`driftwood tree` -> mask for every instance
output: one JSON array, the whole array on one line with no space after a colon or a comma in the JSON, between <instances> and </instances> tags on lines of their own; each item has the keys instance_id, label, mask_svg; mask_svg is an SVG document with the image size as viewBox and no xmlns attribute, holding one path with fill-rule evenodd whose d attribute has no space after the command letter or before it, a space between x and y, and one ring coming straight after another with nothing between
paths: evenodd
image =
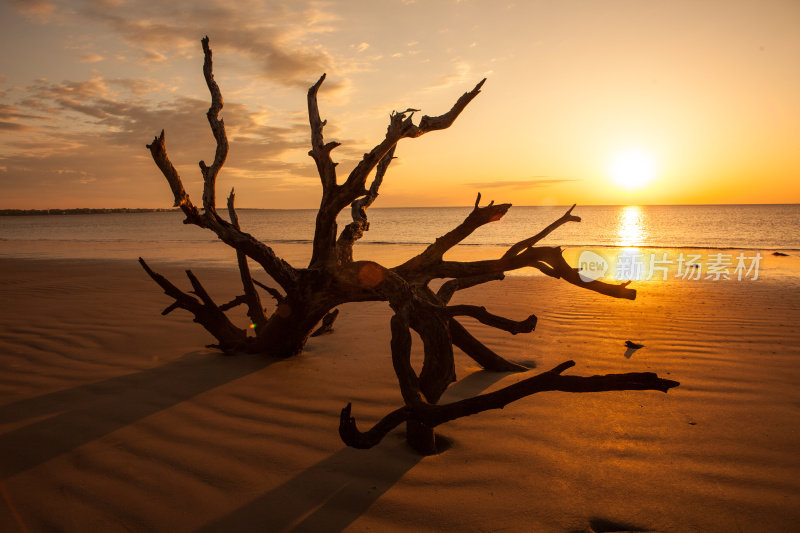
<instances>
[{"instance_id":1,"label":"driftwood tree","mask_svg":"<svg viewBox=\"0 0 800 533\"><path fill-rule=\"evenodd\" d=\"M325 141L317 99L325 74L308 90L307 102L311 133L310 156L314 159L322 185L322 197L316 220L311 260L305 268L289 265L269 247L241 229L234 206L233 190L227 200L227 220L217 211L215 184L228 152L228 142L220 112L224 102L212 72L212 54L207 37L202 40L205 78L212 98L207 117L217 145L213 164L199 163L203 179L202 209L193 204L166 152L164 131L147 147L171 187L176 204L186 216L184 222L208 229L236 251L244 293L221 305L214 301L193 272L186 271L193 291L185 292L138 259L145 270L174 301L161 314L184 308L218 340L216 346L225 353L254 352L281 358L297 355L321 320L328 329L335 315L335 307L345 302L386 301L395 313L390 324L392 361L405 403L364 433L358 430L349 405L342 410L339 431L344 443L357 448L371 447L396 426L406 421L408 440L420 453L435 453L436 445L433 428L441 423L489 409L495 409L533 393L550 390L585 392L620 390L666 390L679 384L647 372L585 377L561 375L575 363L568 361L553 369L500 390L448 405L436 404L444 391L456 379L453 352L454 345L486 369L497 371L526 371L525 367L504 359L473 336L458 320L464 315L512 334L532 332L537 322L534 314L519 322L492 314L480 305L448 305L455 291L503 278L505 272L525 267L535 267L547 275L612 297L634 299L636 292L625 283L615 284L584 280L567 264L559 247L536 246L541 239L565 223L581 221L571 210L540 232L517 243L496 259L467 262L446 260L443 255L480 227L503 217L512 204L480 204L480 193L471 212L459 225L406 262L391 269L372 261L354 261L353 246L369 228L367 210L375 200L399 141L448 128L478 94L485 80L461 96L447 113L433 117L424 115L417 125L413 122L414 109L392 113L384 139L369 151L341 183L331 153L340 143ZM411 329L417 332L423 343L424 361L418 374L411 364ZM236 326L224 312L243 304L252 323L250 330ZM253 278L247 260L257 263L280 288L273 288ZM353 220L338 233L336 218L349 205ZM277 303L271 313L266 312L258 288L265 290ZM435 293L429 284L436 279L447 279ZM368 188L366 180L375 172Z\"/></svg>"}]
</instances>

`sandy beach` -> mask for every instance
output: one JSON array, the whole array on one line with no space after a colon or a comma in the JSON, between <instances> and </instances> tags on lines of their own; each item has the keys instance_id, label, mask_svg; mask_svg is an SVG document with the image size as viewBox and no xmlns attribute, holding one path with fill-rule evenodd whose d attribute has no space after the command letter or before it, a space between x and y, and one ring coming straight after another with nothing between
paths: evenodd
<instances>
[{"instance_id":1,"label":"sandy beach","mask_svg":"<svg viewBox=\"0 0 800 533\"><path fill-rule=\"evenodd\" d=\"M339 410L349 401L362 428L402 403L389 356L388 306L382 302L343 305L333 334L311 339L302 357L278 362L251 355L227 357L205 347L212 339L181 310L163 318L159 313L170 302L133 261L1 259L0 268L0 532L156 531L160 532L335 531L515 531L556 532L613 531L712 532L789 532L800 525L800 284L797 277L767 277L754 281L675 281L642 284L636 301L613 300L545 277L512 277L459 293L454 301L485 304L490 311L518 319L535 312L540 319L534 334L512 336L474 324L474 331L507 358L544 370L573 358L572 374L651 371L682 383L670 392L541 393L504 408L452 422L439 428L453 446L441 455L421 458L408 449L398 429L371 451L345 448L337 433ZM465 397L521 380L526 374L489 374L459 353L456 360L459 380L442 401ZM239 293L236 269L193 269L220 300ZM179 266L153 265L176 281L182 279ZM628 338L646 346L630 354L623 344Z\"/></svg>"}]
</instances>

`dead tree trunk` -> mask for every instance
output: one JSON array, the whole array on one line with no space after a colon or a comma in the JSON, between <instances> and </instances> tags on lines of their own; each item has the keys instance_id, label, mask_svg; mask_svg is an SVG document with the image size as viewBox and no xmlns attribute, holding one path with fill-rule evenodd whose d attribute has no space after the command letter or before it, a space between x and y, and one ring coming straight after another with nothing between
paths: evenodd
<instances>
[{"instance_id":1,"label":"dead tree trunk","mask_svg":"<svg viewBox=\"0 0 800 533\"><path fill-rule=\"evenodd\" d=\"M368 152L342 183L338 183L331 152L340 143L324 141L323 130L326 123L320 117L316 95L324 80L325 74L309 89L307 101L311 133L311 148L309 155L315 160L323 191L317 217L311 262L306 268L295 267L278 257L271 248L240 228L234 205L233 190L228 199L228 221L217 212L215 187L217 176L227 157L228 144L224 123L219 117L223 104L222 95L212 73L212 54L207 37L202 40L204 59L203 72L211 97L207 118L217 144L214 160L210 166L203 161L199 163L203 179L202 209L195 206L184 188L181 178L167 155L164 131L147 146L172 189L176 205L186 216L185 222L209 229L236 251L243 287L243 294L222 305L214 302L192 274L192 293L184 292L156 273L140 258L141 263L147 272L175 301L163 313L181 308L193 313L196 321L206 328L217 340L217 346L225 352L256 351L279 357L288 357L301 352L308 338L322 318L340 303L355 301L387 300L388 296L377 286L385 269L373 263L360 266L361 270L353 272L352 246L368 228L366 210L378 195L378 189L392 159L397 142L404 138L413 138L434 131L448 128L467 105L480 91L483 80L471 91L462 95L447 113L435 117L423 116L418 125L411 120L415 110L393 113L384 139ZM223 312L238 305L246 305L252 328L238 328L225 317ZM280 288L273 288L255 280L250 273L248 260L258 264ZM353 221L337 235L336 217L347 206L351 207ZM270 314L264 310L256 286L263 287L277 302ZM365 187L369 175L378 167L369 189Z\"/></svg>"},{"instance_id":2,"label":"dead tree trunk","mask_svg":"<svg viewBox=\"0 0 800 533\"><path fill-rule=\"evenodd\" d=\"M223 121L218 117L223 106L222 95L212 73L212 54L207 37L202 40L204 55L203 73L212 99L207 117L217 145L213 164L199 163L203 178L202 209L194 205L166 151L164 130L147 148L169 184L186 222L210 230L236 251L243 292L224 305L214 301L191 270L186 272L193 290L184 292L139 259L146 272L174 301L161 314L180 308L192 312L194 319L218 340L216 346L225 353L256 352L282 358L299 354L316 326L327 316L332 324L333 309L344 302L387 301L393 310L391 352L405 405L391 413L366 433L358 432L349 405L341 412L340 435L346 444L361 448L372 446L397 425L406 421L408 440L420 453L436 453L434 427L448 420L499 407L533 393L548 390L583 392L607 390L666 390L678 384L651 374L630 374L584 377L561 376L571 362L496 392L447 405L436 405L444 390L456 379L453 352L454 345L485 368L497 371L525 371L525 367L502 358L476 338L457 320L461 316L470 316L487 325L515 334L532 332L537 322L534 314L518 322L489 313L485 308L471 305L447 305L455 291L502 278L505 272L525 267L535 267L547 275L613 297L635 299L636 292L625 284L585 281L565 262L560 248L535 246L541 239L566 222L581 221L571 210L540 232L517 243L496 259L470 262L446 261L445 253L483 225L501 219L512 205L506 204L480 206L480 194L466 219L415 257L391 269L371 261L353 261L353 246L369 228L366 212L376 198L399 141L450 127L467 105L478 95L485 79L461 96L447 113L433 117L424 115L417 125L412 120L415 109L392 113L384 139L369 151L340 184L331 153L340 143L325 141L316 95L325 77L324 73L308 92L307 101L311 135L310 156L314 159L322 185L322 199L317 213L311 261L305 268L289 265L269 247L241 229L234 205L233 190L227 201L228 220L216 211L216 179L227 157L228 143ZM419 374L410 366L411 328L421 335L425 359ZM245 304L251 327L241 329L230 321L224 311ZM249 262L257 263L279 288L269 286L252 277ZM350 205L352 221L339 233L335 218ZM265 311L258 288L265 290L276 302L271 312ZM428 286L434 279L449 279L435 293ZM374 177L368 189L365 183L374 170Z\"/></svg>"}]
</instances>

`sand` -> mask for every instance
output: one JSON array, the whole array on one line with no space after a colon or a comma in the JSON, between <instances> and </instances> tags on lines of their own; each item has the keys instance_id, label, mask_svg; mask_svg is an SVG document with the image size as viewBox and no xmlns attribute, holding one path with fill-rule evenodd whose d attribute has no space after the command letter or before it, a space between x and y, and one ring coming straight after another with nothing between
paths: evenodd
<instances>
[{"instance_id":1,"label":"sand","mask_svg":"<svg viewBox=\"0 0 800 533\"><path fill-rule=\"evenodd\" d=\"M0 532L87 531L231 532L266 531L514 531L553 532L626 530L676 532L786 532L800 529L800 284L795 276L751 281L677 281L643 284L636 302L613 300L545 277L517 277L465 291L456 301L485 304L491 311L519 319L532 312L540 317L534 334L511 336L475 325L474 331L507 357L543 370L574 358L573 375L651 370L682 383L671 392L541 393L505 408L448 423L439 430L453 445L442 455L421 458L408 449L399 430L370 451L348 449L337 435L338 411L349 401L362 428L401 403L389 356L388 309L383 302L343 305L334 334L312 339L301 358L276 362L250 355L227 357L203 346L213 340L184 313L158 314L170 302L132 261L0 259ZM464 397L512 383L525 375L481 372L467 357L457 356L458 381L444 399ZM227 269L194 269L220 301L237 293L236 271ZM646 345L626 358L625 339ZM178 281L178 266L153 265Z\"/></svg>"}]
</instances>

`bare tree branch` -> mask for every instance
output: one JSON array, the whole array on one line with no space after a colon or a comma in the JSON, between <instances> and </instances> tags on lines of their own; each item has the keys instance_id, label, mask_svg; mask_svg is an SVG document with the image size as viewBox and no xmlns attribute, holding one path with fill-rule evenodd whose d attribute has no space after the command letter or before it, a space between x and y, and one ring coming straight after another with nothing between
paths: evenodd
<instances>
[{"instance_id":1,"label":"bare tree branch","mask_svg":"<svg viewBox=\"0 0 800 533\"><path fill-rule=\"evenodd\" d=\"M172 190L174 197L174 206L182 209L187 218L187 222L195 223L200 217L197 209L192 203L188 195L185 190L180 177L176 169L167 156L165 145L165 133L162 128L160 135L154 138L153 142L146 146L150 151L155 162L167 180Z\"/></svg>"},{"instance_id":2,"label":"bare tree branch","mask_svg":"<svg viewBox=\"0 0 800 533\"><path fill-rule=\"evenodd\" d=\"M211 50L208 46L208 37L202 40L205 55L204 73L212 98L212 102L207 115L212 131L217 142L217 147L214 163L208 168L202 161L200 164L204 180L203 204L206 212L201 216L191 201L183 186L180 176L167 155L164 130L148 147L154 160L171 187L175 200L175 206L180 206L186 217L185 223L191 223L203 228L212 230L222 241L243 253L258 263L287 291L296 284L296 272L294 268L276 255L271 248L216 215L214 190L216 177L227 156L228 145L222 120L218 120L218 114L222 107L222 96L212 74Z\"/></svg>"},{"instance_id":3,"label":"bare tree branch","mask_svg":"<svg viewBox=\"0 0 800 533\"><path fill-rule=\"evenodd\" d=\"M469 262L444 261L430 268L424 275L433 278L451 278L468 277L495 272L505 272L529 266L536 268L552 277L563 279L571 284L613 297L629 299L633 300L636 296L636 290L627 288L631 281L615 284L608 283L597 280L591 281L584 281L579 275L576 269L570 266L562 256L562 251L560 247L531 247L510 258Z\"/></svg>"},{"instance_id":4,"label":"bare tree branch","mask_svg":"<svg viewBox=\"0 0 800 533\"><path fill-rule=\"evenodd\" d=\"M500 372L518 372L530 370L527 367L504 359L486 346L467 331L461 323L451 317L448 322L450 335L453 346L458 347L466 355L471 358L485 369ZM494 273L490 274L450 280L441 286L436 295L426 286L421 288L431 301L446 306L455 291L470 287L490 281L503 279L503 273Z\"/></svg>"},{"instance_id":5,"label":"bare tree branch","mask_svg":"<svg viewBox=\"0 0 800 533\"><path fill-rule=\"evenodd\" d=\"M441 285L436 295L445 305L449 302L456 291L465 289L491 281L502 280L506 276L501 272L489 272L489 273L468 277L451 279Z\"/></svg>"},{"instance_id":6,"label":"bare tree branch","mask_svg":"<svg viewBox=\"0 0 800 533\"><path fill-rule=\"evenodd\" d=\"M194 315L194 321L200 324L218 340L220 349L227 353L242 349L246 342L246 332L232 324L221 309L216 304L191 271L187 270L186 272L196 294L200 300L180 290L163 276L153 271L141 257L138 261L148 274L164 291L167 295L175 299L175 302L165 309L161 314L167 314L177 308L185 309Z\"/></svg>"},{"instance_id":7,"label":"bare tree branch","mask_svg":"<svg viewBox=\"0 0 800 533\"><path fill-rule=\"evenodd\" d=\"M478 228L484 225L501 219L510 208L512 204L501 204L495 205L493 201L485 207L479 207L480 194L479 192L474 208L461 224L446 234L438 238L421 253L393 269L406 279L414 279L416 272L422 271L441 261L444 254L471 234Z\"/></svg>"},{"instance_id":8,"label":"bare tree branch","mask_svg":"<svg viewBox=\"0 0 800 533\"><path fill-rule=\"evenodd\" d=\"M528 333L534 330L537 322L537 318L534 314L522 321L516 321L490 313L483 306L465 305L453 305L445 308L450 317L459 316L469 316L476 319L482 323L489 326L506 331L512 334L524 333Z\"/></svg>"},{"instance_id":9,"label":"bare tree branch","mask_svg":"<svg viewBox=\"0 0 800 533\"><path fill-rule=\"evenodd\" d=\"M240 305L247 304L247 295L238 295L230 301L226 303L219 306L220 311L226 311L230 309L234 308Z\"/></svg>"},{"instance_id":10,"label":"bare tree branch","mask_svg":"<svg viewBox=\"0 0 800 533\"><path fill-rule=\"evenodd\" d=\"M449 317L442 307L428 305L418 300L411 300L413 311L409 312L410 317L409 324L419 335L423 343L423 364L419 376L420 389L426 400L431 403L436 403L449 385L456 381L455 366L452 343L449 332Z\"/></svg>"},{"instance_id":11,"label":"bare tree branch","mask_svg":"<svg viewBox=\"0 0 800 533\"><path fill-rule=\"evenodd\" d=\"M247 313L254 327L256 334L267 323L267 318L258 293L255 288L249 267L247 257L242 250L237 249L236 252L239 269L244 292L244 296L248 309ZM228 210L232 226L237 230L240 230L239 219L234 207L235 195L233 187L227 201Z\"/></svg>"},{"instance_id":12,"label":"bare tree branch","mask_svg":"<svg viewBox=\"0 0 800 533\"><path fill-rule=\"evenodd\" d=\"M396 314L390 319L392 363L399 382L402 396L407 405L415 405L423 402L420 393L419 379L410 362L412 341L407 318Z\"/></svg>"},{"instance_id":13,"label":"bare tree branch","mask_svg":"<svg viewBox=\"0 0 800 533\"><path fill-rule=\"evenodd\" d=\"M511 204L502 204L495 206L491 203L483 208L477 207L481 197L479 194L475 207L468 217L457 227L438 239L419 255L392 269L410 282L422 284L436 278L470 278L481 279L482 275L486 281L491 281L495 275L525 267L533 267L554 278L561 278L575 285L607 295L620 298L635 299L636 290L626 288L630 282L611 284L599 281L583 281L574 268L570 267L563 258L561 249L557 247L533 247L532 245L565 223L571 221L580 221L579 217L571 214L574 205L565 214L542 231L511 246L499 259L469 262L445 261L441 258L445 252L482 225L502 217Z\"/></svg>"},{"instance_id":14,"label":"bare tree branch","mask_svg":"<svg viewBox=\"0 0 800 533\"><path fill-rule=\"evenodd\" d=\"M265 284L257 280L253 279L253 283L257 285L269 293L276 301L279 304L285 301L286 298L276 289Z\"/></svg>"},{"instance_id":15,"label":"bare tree branch","mask_svg":"<svg viewBox=\"0 0 800 533\"><path fill-rule=\"evenodd\" d=\"M182 291L163 276L153 271L147 264L143 258L139 257L139 263L153 280L164 289L165 294L175 299L175 303L171 304L162 314L168 314L172 309L175 306L188 310L192 312L203 304L196 299L196 298Z\"/></svg>"},{"instance_id":16,"label":"bare tree branch","mask_svg":"<svg viewBox=\"0 0 800 533\"><path fill-rule=\"evenodd\" d=\"M358 449L368 449L373 447L379 443L388 433L404 422L408 421L412 415L412 411L410 407L404 406L393 411L385 416L366 432L361 432L358 430L355 418L351 416L352 403L348 403L341 411L340 415L339 432L340 438L347 446Z\"/></svg>"},{"instance_id":17,"label":"bare tree branch","mask_svg":"<svg viewBox=\"0 0 800 533\"><path fill-rule=\"evenodd\" d=\"M485 369L498 372L522 372L530 370L525 366L509 361L500 356L477 339L471 334L456 320L451 318L449 321L449 327L451 339L454 345L475 361Z\"/></svg>"},{"instance_id":18,"label":"bare tree branch","mask_svg":"<svg viewBox=\"0 0 800 533\"><path fill-rule=\"evenodd\" d=\"M544 229L535 235L527 239L522 240L511 247L508 250L503 256L504 260L516 255L523 250L530 247L541 240L559 227L569 221L580 222L581 218L571 214L573 209L577 206L574 203L566 212L564 215L552 223Z\"/></svg>"},{"instance_id":19,"label":"bare tree branch","mask_svg":"<svg viewBox=\"0 0 800 533\"><path fill-rule=\"evenodd\" d=\"M327 121L323 121L320 116L317 99L317 93L327 75L323 74L316 83L309 88L307 97L309 118L311 133L311 149L308 153L315 161L323 188L323 195L329 195L335 193L336 183L336 175L335 168L337 164L332 161L330 154L341 143L335 142L324 144L323 129Z\"/></svg>"},{"instance_id":20,"label":"bare tree branch","mask_svg":"<svg viewBox=\"0 0 800 533\"><path fill-rule=\"evenodd\" d=\"M533 394L546 391L557 391L577 393L610 391L651 390L665 392L680 384L676 381L660 378L655 373L633 373L598 375L586 377L560 375L566 370L575 365L574 361L567 361L548 371L495 391L448 404L439 405L421 404L404 406L391 412L366 432L359 432L355 419L351 415L351 403L341 411L339 431L342 440L349 446L362 449L372 447L381 441L384 436L401 423L413 419L433 428L446 422L492 409L501 409L512 402Z\"/></svg>"},{"instance_id":21,"label":"bare tree branch","mask_svg":"<svg viewBox=\"0 0 800 533\"><path fill-rule=\"evenodd\" d=\"M342 209L359 198L369 194L365 187L366 181L370 173L395 145L401 139L418 137L428 132L445 129L451 125L461 112L478 93L486 80L479 82L473 90L462 95L448 112L436 117L423 116L418 126L413 123L412 118L415 110L409 109L403 112L392 112L384 140L367 153L351 172L343 185L335 185L335 176L331 178L334 164L330 160L329 152L339 144L335 143L323 144L322 131L325 122L320 119L316 101L316 94L324 79L324 74L309 91L308 99L309 107L309 115L312 131L312 149L309 153L316 161L323 185L323 195L316 219L313 249L309 268L322 266L333 259L338 259L336 252L336 218Z\"/></svg>"},{"instance_id":22,"label":"bare tree branch","mask_svg":"<svg viewBox=\"0 0 800 533\"><path fill-rule=\"evenodd\" d=\"M369 227L366 211L372 204L378 196L379 188L390 163L394 159L395 147L390 149L377 166L375 177L366 195L354 200L351 204L351 214L353 221L346 226L340 234L336 244L338 259L339 264L353 262L353 244L362 237Z\"/></svg>"},{"instance_id":23,"label":"bare tree branch","mask_svg":"<svg viewBox=\"0 0 800 533\"><path fill-rule=\"evenodd\" d=\"M215 201L215 188L216 178L227 157L228 149L228 142L223 121L218 117L223 105L221 92L213 76L212 52L209 46L209 40L206 35L201 41L204 53L204 61L203 72L212 100L207 113L207 118L217 145L214 160L210 167L206 165L204 161L199 162L204 181L203 200L203 206L206 211L213 214L216 210Z\"/></svg>"},{"instance_id":24,"label":"bare tree branch","mask_svg":"<svg viewBox=\"0 0 800 533\"><path fill-rule=\"evenodd\" d=\"M436 117L423 116L418 127L412 123L413 110L407 110L401 113L394 113L391 117L385 139L364 156L357 166L351 171L344 186L350 191L356 191L358 197L362 194L367 177L371 171L390 149L402 138L415 138L433 131L445 129L451 126L459 115L466 107L479 93L486 80L485 77L470 91L463 94L456 102L448 112ZM411 112L407 118L405 114Z\"/></svg>"}]
</instances>

